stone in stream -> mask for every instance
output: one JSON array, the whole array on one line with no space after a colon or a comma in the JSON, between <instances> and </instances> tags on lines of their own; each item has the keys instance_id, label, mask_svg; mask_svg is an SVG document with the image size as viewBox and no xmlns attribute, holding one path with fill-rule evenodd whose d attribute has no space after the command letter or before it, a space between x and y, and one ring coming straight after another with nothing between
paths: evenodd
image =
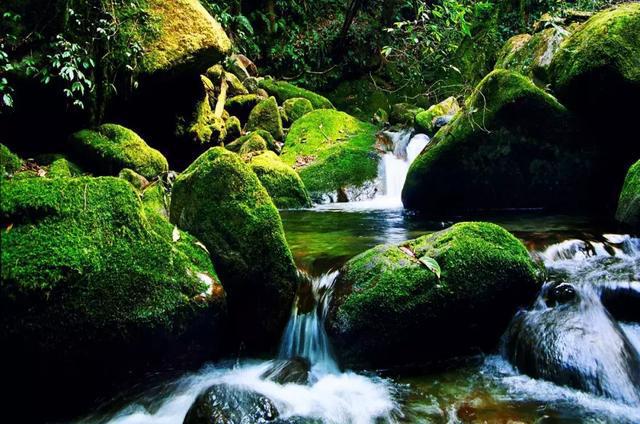
<instances>
[{"instance_id":1,"label":"stone in stream","mask_svg":"<svg viewBox=\"0 0 640 424\"><path fill-rule=\"evenodd\" d=\"M293 124L287 136L281 157L283 161L297 170L312 198L316 199L327 193L334 195L340 190L346 188L360 188L377 177L379 157L374 148L377 129L374 125L363 122L343 112L327 109L318 109L304 115Z\"/></svg>"},{"instance_id":2,"label":"stone in stream","mask_svg":"<svg viewBox=\"0 0 640 424\"><path fill-rule=\"evenodd\" d=\"M577 140L573 132L571 113L552 96L535 86L531 80L517 73L504 70L496 70L489 74L479 85L474 95L466 101L466 107L445 127L440 130L411 166L402 193L402 200L406 207L420 210L431 215L487 210L521 208L584 209L596 207L588 201L597 191L589 182L593 180L598 160L595 147Z\"/></svg>"},{"instance_id":3,"label":"stone in stream","mask_svg":"<svg viewBox=\"0 0 640 424\"><path fill-rule=\"evenodd\" d=\"M300 385L306 385L309 381L310 364L309 360L297 356L296 358L284 360L273 360L270 368L261 375L262 379L270 380L280 384L288 384L292 383Z\"/></svg>"},{"instance_id":4,"label":"stone in stream","mask_svg":"<svg viewBox=\"0 0 640 424\"><path fill-rule=\"evenodd\" d=\"M434 135L435 131L439 128L447 124L452 118L456 114L460 111L460 107L455 97L450 97L440 103L432 106L425 111L418 113L415 117L415 124L418 131L424 132L430 135Z\"/></svg>"},{"instance_id":5,"label":"stone in stream","mask_svg":"<svg viewBox=\"0 0 640 424\"><path fill-rule=\"evenodd\" d=\"M183 423L188 424L252 424L273 422L279 414L273 402L265 396L251 390L224 384L217 384L209 388L199 395L187 413Z\"/></svg>"},{"instance_id":6,"label":"stone in stream","mask_svg":"<svg viewBox=\"0 0 640 424\"><path fill-rule=\"evenodd\" d=\"M341 363L346 366L367 367L390 367L424 363L495 346L516 310L532 301L540 285L541 270L533 262L523 244L508 232L497 225L486 223L459 223L448 229L400 244L382 245L356 256L345 265L335 283L335 289L327 320L327 329Z\"/></svg>"},{"instance_id":7,"label":"stone in stream","mask_svg":"<svg viewBox=\"0 0 640 424\"><path fill-rule=\"evenodd\" d=\"M620 222L626 225L636 231L640 231L640 161L638 161L628 171L619 199L616 215L616 219Z\"/></svg>"},{"instance_id":8,"label":"stone in stream","mask_svg":"<svg viewBox=\"0 0 640 424\"><path fill-rule=\"evenodd\" d=\"M594 289L587 284L579 286L566 283L549 283L544 287L536 304L529 310L520 312L515 316L506 336L506 350L509 360L522 372L535 378L539 378L634 406L640 406L640 356L618 324L602 305Z\"/></svg>"},{"instance_id":9,"label":"stone in stream","mask_svg":"<svg viewBox=\"0 0 640 424\"><path fill-rule=\"evenodd\" d=\"M280 216L269 195L256 175L240 156L221 147L215 147L202 154L177 178L173 186L170 210L171 221L179 227L198 237L207 247L227 294L229 309L237 338L249 349L264 350L279 339L288 319L295 293L297 273L290 250L286 242Z\"/></svg>"},{"instance_id":10,"label":"stone in stream","mask_svg":"<svg viewBox=\"0 0 640 424\"><path fill-rule=\"evenodd\" d=\"M41 402L44 411L52 415L70 397L79 405L112 388L111 384L158 366L169 353L173 358L187 351L213 357L225 348L224 334L226 310L225 295L208 256L193 237L178 230L152 208L142 203L133 186L123 179L111 177L91 178L42 178L34 177L1 182L0 216L3 223L0 296L0 366L4 382L14 388L17 398L7 402L13 408L28 400L19 394L37 385L49 393Z\"/></svg>"}]
</instances>

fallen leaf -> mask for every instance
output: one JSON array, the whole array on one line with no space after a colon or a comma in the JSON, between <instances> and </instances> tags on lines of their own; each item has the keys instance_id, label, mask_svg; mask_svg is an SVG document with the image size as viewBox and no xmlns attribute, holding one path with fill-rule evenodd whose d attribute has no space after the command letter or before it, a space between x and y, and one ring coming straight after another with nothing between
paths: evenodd
<instances>
[{"instance_id":1,"label":"fallen leaf","mask_svg":"<svg viewBox=\"0 0 640 424\"><path fill-rule=\"evenodd\" d=\"M209 254L209 252L205 245L198 241L196 241L195 244Z\"/></svg>"},{"instance_id":2,"label":"fallen leaf","mask_svg":"<svg viewBox=\"0 0 640 424\"><path fill-rule=\"evenodd\" d=\"M437 261L433 258L426 256L424 256L418 259L419 261L436 275L439 280L441 276L441 269Z\"/></svg>"},{"instance_id":3,"label":"fallen leaf","mask_svg":"<svg viewBox=\"0 0 640 424\"><path fill-rule=\"evenodd\" d=\"M12 229L14 224L12 223L10 223L6 228L6 232L8 233Z\"/></svg>"}]
</instances>

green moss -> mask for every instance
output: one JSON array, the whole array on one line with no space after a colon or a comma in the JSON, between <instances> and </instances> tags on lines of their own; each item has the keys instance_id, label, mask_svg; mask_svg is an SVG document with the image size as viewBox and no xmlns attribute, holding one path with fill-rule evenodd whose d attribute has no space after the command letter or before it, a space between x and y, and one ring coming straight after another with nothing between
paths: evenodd
<instances>
[{"instance_id":1,"label":"green moss","mask_svg":"<svg viewBox=\"0 0 640 424\"><path fill-rule=\"evenodd\" d=\"M11 175L18 171L22 165L23 161L19 157L9 150L5 145L0 143L0 178L4 178L6 174Z\"/></svg>"},{"instance_id":2,"label":"green moss","mask_svg":"<svg viewBox=\"0 0 640 424\"><path fill-rule=\"evenodd\" d=\"M261 101L253 108L249 116L246 127L247 131L254 131L260 129L267 131L277 140L282 140L284 136L282 121L276 100L274 97L270 97Z\"/></svg>"},{"instance_id":3,"label":"green moss","mask_svg":"<svg viewBox=\"0 0 640 424\"><path fill-rule=\"evenodd\" d=\"M620 222L625 224L637 231L640 230L640 160L630 167L626 178L619 199L616 215L616 219Z\"/></svg>"},{"instance_id":4,"label":"green moss","mask_svg":"<svg viewBox=\"0 0 640 424\"><path fill-rule=\"evenodd\" d=\"M460 111L460 107L455 97L449 97L440 103L430 107L425 111L418 113L415 117L416 130L423 131L429 134L433 135L435 130L434 120L439 117L447 115L454 115Z\"/></svg>"},{"instance_id":5,"label":"green moss","mask_svg":"<svg viewBox=\"0 0 640 424\"><path fill-rule=\"evenodd\" d=\"M142 68L147 73L161 73L174 72L181 69L193 69L201 72L213 63L222 60L231 50L231 42L220 25L205 9L198 0L149 0L149 12L153 20L157 22L160 34L145 46L145 53Z\"/></svg>"},{"instance_id":6,"label":"green moss","mask_svg":"<svg viewBox=\"0 0 640 424\"><path fill-rule=\"evenodd\" d=\"M230 96L243 95L249 94L249 92L239 79L233 74L229 72L225 72L225 78L228 84L228 93Z\"/></svg>"},{"instance_id":7,"label":"green moss","mask_svg":"<svg viewBox=\"0 0 640 424\"><path fill-rule=\"evenodd\" d=\"M640 3L626 3L599 13L591 18L563 42L552 62L550 71L554 81L554 86L560 97L570 100L575 96L576 104L579 104L579 90L590 90L588 78L599 74L605 76L612 72L629 84L640 87ZM600 79L598 84L605 82Z\"/></svg>"},{"instance_id":8,"label":"green moss","mask_svg":"<svg viewBox=\"0 0 640 424\"><path fill-rule=\"evenodd\" d=\"M303 182L293 168L285 163L274 153L269 151L250 158L249 163L252 169L256 174L278 208L283 209L302 208L311 206L311 201Z\"/></svg>"},{"instance_id":9,"label":"green moss","mask_svg":"<svg viewBox=\"0 0 640 424\"><path fill-rule=\"evenodd\" d=\"M312 104L308 99L300 98L292 98L284 101L283 106L283 118L289 127L293 122L294 122L303 116L307 113L311 112L314 108Z\"/></svg>"},{"instance_id":10,"label":"green moss","mask_svg":"<svg viewBox=\"0 0 640 424\"><path fill-rule=\"evenodd\" d=\"M465 111L459 113L450 124L440 130L429 145L411 166L403 192L403 201L407 207L420 209L432 213L443 213L489 209L546 207L553 208L578 207L588 194L582 182L590 176L593 154L589 147L575 143L571 130L571 116L557 100L534 85L528 78L510 71L495 70L485 78L466 102Z\"/></svg>"},{"instance_id":11,"label":"green moss","mask_svg":"<svg viewBox=\"0 0 640 424\"><path fill-rule=\"evenodd\" d=\"M267 192L249 166L243 162L239 156L222 148L212 148L195 160L174 182L171 203L171 221L200 239L207 247L228 295L229 310L238 329L236 334L252 347L268 345L279 337L288 317L295 290L296 272L292 257L286 242L279 214Z\"/></svg>"},{"instance_id":12,"label":"green moss","mask_svg":"<svg viewBox=\"0 0 640 424\"><path fill-rule=\"evenodd\" d=\"M334 107L328 99L316 93L296 86L290 83L283 81L278 81L266 78L259 81L259 87L267 91L269 95L274 96L281 103L289 99L296 98L304 98L310 101L315 109L323 108L328 109L333 109Z\"/></svg>"},{"instance_id":13,"label":"green moss","mask_svg":"<svg viewBox=\"0 0 640 424\"><path fill-rule=\"evenodd\" d=\"M1 274L0 299L5 313L0 318L0 339L7 349L14 346L13 342L37 357L77 359L81 362L100 362L123 356L122 351L138 356L156 356L155 349L186 334L193 323L210 314L221 312L224 295L219 286L205 284L201 276L215 276L211 262L203 255L191 257L178 247L166 233L157 231L154 213L144 209L132 186L124 180L110 177L84 178L36 178L13 181L1 186L0 213L2 223L13 223L12 231L2 231ZM219 322L217 318L209 316L214 327Z\"/></svg>"},{"instance_id":14,"label":"green moss","mask_svg":"<svg viewBox=\"0 0 640 424\"><path fill-rule=\"evenodd\" d=\"M132 170L127 168L122 169L118 176L118 177L128 182L137 190L143 190L150 182L144 177Z\"/></svg>"},{"instance_id":15,"label":"green moss","mask_svg":"<svg viewBox=\"0 0 640 424\"><path fill-rule=\"evenodd\" d=\"M261 136L256 133L252 133L254 136L250 136L248 140L243 143L238 152L241 155L246 155L251 153L255 153L262 152L267 150L267 144L265 140Z\"/></svg>"},{"instance_id":16,"label":"green moss","mask_svg":"<svg viewBox=\"0 0 640 424\"><path fill-rule=\"evenodd\" d=\"M49 166L46 177L53 178L75 177L83 175L82 170L78 166L64 158L60 158L53 161Z\"/></svg>"},{"instance_id":17,"label":"green moss","mask_svg":"<svg viewBox=\"0 0 640 424\"><path fill-rule=\"evenodd\" d=\"M349 261L342 270L337 282L328 328L342 357L350 364L385 366L428 361L469 350L477 346L494 346L517 308L533 300L540 283L540 271L533 262L523 244L501 227L487 223L460 223L446 230L396 245L382 245L361 254ZM442 270L440 278L419 260L426 257L435 259ZM425 331L429 332L429 337L423 337Z\"/></svg>"},{"instance_id":18,"label":"green moss","mask_svg":"<svg viewBox=\"0 0 640 424\"><path fill-rule=\"evenodd\" d=\"M94 129L79 131L71 136L70 143L76 160L86 169L97 175L115 175L124 168L129 168L134 170L147 178L152 178L168 170L168 162L160 152L148 146L135 132L116 124L104 124Z\"/></svg>"},{"instance_id":19,"label":"green moss","mask_svg":"<svg viewBox=\"0 0 640 424\"><path fill-rule=\"evenodd\" d=\"M231 116L225 121L226 135L226 139L230 140L234 140L241 136L242 129L240 119L235 116Z\"/></svg>"},{"instance_id":20,"label":"green moss","mask_svg":"<svg viewBox=\"0 0 640 424\"><path fill-rule=\"evenodd\" d=\"M424 109L408 103L397 103L392 106L390 116L390 122L393 124L398 124L410 126L414 125L416 116L420 113L424 111Z\"/></svg>"},{"instance_id":21,"label":"green moss","mask_svg":"<svg viewBox=\"0 0 640 424\"><path fill-rule=\"evenodd\" d=\"M549 81L548 71L552 60L560 45L569 33L561 28L549 28L530 36L525 34L516 36L509 40L499 53L496 65L496 69L506 69L518 72L531 78L540 85L543 86Z\"/></svg>"},{"instance_id":22,"label":"green moss","mask_svg":"<svg viewBox=\"0 0 640 424\"><path fill-rule=\"evenodd\" d=\"M250 113L253 109L262 99L261 97L255 94L245 94L247 95L242 95L231 97L226 100L225 107L228 112L232 115L239 117L241 121L246 121Z\"/></svg>"},{"instance_id":23,"label":"green moss","mask_svg":"<svg viewBox=\"0 0 640 424\"><path fill-rule=\"evenodd\" d=\"M343 112L333 110L319 109L307 114L293 124L287 136L281 157L284 162L297 169L306 187L312 195L333 192L345 187L360 187L365 183L376 178L379 158L374 149L376 126L357 120Z\"/></svg>"}]
</instances>

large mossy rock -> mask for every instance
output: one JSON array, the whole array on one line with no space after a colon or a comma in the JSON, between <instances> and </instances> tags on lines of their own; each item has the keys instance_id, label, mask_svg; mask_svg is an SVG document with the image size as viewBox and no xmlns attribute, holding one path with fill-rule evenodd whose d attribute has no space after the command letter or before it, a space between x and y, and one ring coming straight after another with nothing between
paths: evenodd
<instances>
[{"instance_id":1,"label":"large mossy rock","mask_svg":"<svg viewBox=\"0 0 640 424\"><path fill-rule=\"evenodd\" d=\"M145 54L142 66L145 73L174 73L182 71L192 71L196 73L201 73L213 64L222 60L231 50L232 44L221 26L206 10L198 0L148 0L149 13L158 29L157 33L145 47Z\"/></svg>"},{"instance_id":2,"label":"large mossy rock","mask_svg":"<svg viewBox=\"0 0 640 424\"><path fill-rule=\"evenodd\" d=\"M472 97L467 100L466 109L458 114L450 124L440 130L410 168L402 195L405 206L434 214L495 209L526 208L586 208L585 200L589 195L589 186L592 158L588 144L578 145L571 132L571 115L555 98L538 88L527 78L517 73L504 70L495 70L480 83Z\"/></svg>"},{"instance_id":3,"label":"large mossy rock","mask_svg":"<svg viewBox=\"0 0 640 424\"><path fill-rule=\"evenodd\" d=\"M215 147L202 154L176 179L173 188L170 213L171 221L200 239L208 249L228 296L229 311L237 328L236 335L249 349L264 348L277 341L287 321L294 296L297 274L291 253L286 242L280 216L269 195L249 166L236 154L221 147Z\"/></svg>"},{"instance_id":4,"label":"large mossy rock","mask_svg":"<svg viewBox=\"0 0 640 424\"><path fill-rule=\"evenodd\" d=\"M559 27L551 27L543 30L532 35L526 34L517 35L508 40L504 47L499 51L495 69L506 69L518 72L533 79L541 85L545 85L549 80L549 76L548 72L552 61L562 42L567 36L569 32Z\"/></svg>"},{"instance_id":5,"label":"large mossy rock","mask_svg":"<svg viewBox=\"0 0 640 424\"><path fill-rule=\"evenodd\" d=\"M283 112L283 119L288 127L294 122L303 116L307 113L311 112L314 108L312 104L308 99L300 98L292 98L283 102L282 108Z\"/></svg>"},{"instance_id":6,"label":"large mossy rock","mask_svg":"<svg viewBox=\"0 0 640 424\"><path fill-rule=\"evenodd\" d=\"M252 169L256 174L278 208L283 209L310 207L311 201L308 193L301 179L295 170L290 166L285 163L273 152L269 151L250 158L249 163Z\"/></svg>"},{"instance_id":7,"label":"large mossy rock","mask_svg":"<svg viewBox=\"0 0 640 424\"><path fill-rule=\"evenodd\" d=\"M592 117L596 117L598 121L602 118L602 108L615 105L618 112L625 113L624 108L636 106L630 115L634 115L640 96L640 3L627 3L596 14L564 41L552 61L550 71L554 88L559 98L569 107L580 111Z\"/></svg>"},{"instance_id":8,"label":"large mossy rock","mask_svg":"<svg viewBox=\"0 0 640 424\"><path fill-rule=\"evenodd\" d=\"M174 228L168 221L144 207L134 189L128 182L115 177L83 178L31 178L2 182L0 201L1 238L0 333L0 366L5 384L10 384L18 394L37 386L49 393L41 402L41 411L27 412L53 415L55 410L72 397L77 406L108 390L113 382L157 365L170 353L174 355L198 347L207 358L224 347L223 333L225 310L224 291L219 283L207 253L196 244L197 240L185 233L178 232L179 240L175 241ZM22 395L16 402L26 401ZM11 223L10 231L3 230Z\"/></svg>"},{"instance_id":9,"label":"large mossy rock","mask_svg":"<svg viewBox=\"0 0 640 424\"><path fill-rule=\"evenodd\" d=\"M254 131L260 129L267 131L277 140L282 140L284 137L283 126L277 102L274 97L270 97L259 102L251 111L247 121L246 128L247 131Z\"/></svg>"},{"instance_id":10,"label":"large mossy rock","mask_svg":"<svg viewBox=\"0 0 640 424\"><path fill-rule=\"evenodd\" d=\"M384 367L425 363L482 348L494 348L519 306L526 305L534 299L539 286L540 271L532 260L523 244L501 227L487 223L459 223L448 229L396 245L382 245L358 255L346 264L338 277L327 323L327 329L342 362L348 366ZM440 279L430 267L433 259L441 269Z\"/></svg>"},{"instance_id":11,"label":"large mossy rock","mask_svg":"<svg viewBox=\"0 0 640 424\"><path fill-rule=\"evenodd\" d=\"M374 149L376 129L374 125L363 122L343 112L325 109L317 109L305 115L293 124L287 136L281 157L283 161L296 169L310 193L315 197L328 193L333 193L347 187L359 187L376 178L379 158Z\"/></svg>"},{"instance_id":12,"label":"large mossy rock","mask_svg":"<svg viewBox=\"0 0 640 424\"><path fill-rule=\"evenodd\" d=\"M274 96L281 103L289 99L296 98L304 98L308 100L312 103L313 107L317 109L321 108L330 109L334 109L333 105L326 97L284 81L277 81L269 78L265 78L259 81L259 87L265 90L270 95Z\"/></svg>"},{"instance_id":13,"label":"large mossy rock","mask_svg":"<svg viewBox=\"0 0 640 424\"><path fill-rule=\"evenodd\" d=\"M425 132L428 134L433 135L437 127L437 119L443 117L452 117L460 111L460 107L455 97L449 97L443 101L430 107L425 111L418 113L415 117L415 125L417 130Z\"/></svg>"},{"instance_id":14,"label":"large mossy rock","mask_svg":"<svg viewBox=\"0 0 640 424\"><path fill-rule=\"evenodd\" d=\"M627 225L635 231L640 231L640 161L638 161L629 169L619 200L616 215L616 219L620 222Z\"/></svg>"},{"instance_id":15,"label":"large mossy rock","mask_svg":"<svg viewBox=\"0 0 640 424\"><path fill-rule=\"evenodd\" d=\"M123 168L129 168L149 179L156 177L160 174L168 171L168 163L165 157L158 151L148 146L143 139L131 130L116 124L104 124L96 128L79 131L71 136L70 141L73 157L85 169L97 175L117 175Z\"/></svg>"}]
</instances>

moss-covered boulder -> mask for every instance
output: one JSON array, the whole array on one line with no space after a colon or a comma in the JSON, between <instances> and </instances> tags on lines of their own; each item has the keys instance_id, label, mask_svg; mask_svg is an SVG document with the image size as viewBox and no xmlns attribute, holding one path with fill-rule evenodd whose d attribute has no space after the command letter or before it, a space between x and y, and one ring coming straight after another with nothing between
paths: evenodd
<instances>
[{"instance_id":1,"label":"moss-covered boulder","mask_svg":"<svg viewBox=\"0 0 640 424\"><path fill-rule=\"evenodd\" d=\"M198 0L148 0L148 11L157 29L157 33L146 46L142 68L145 73L174 73L186 71L201 73L211 65L223 59L231 50L231 42L220 25L206 10Z\"/></svg>"},{"instance_id":2,"label":"moss-covered boulder","mask_svg":"<svg viewBox=\"0 0 640 424\"><path fill-rule=\"evenodd\" d=\"M252 169L256 174L278 208L283 209L311 207L311 200L303 183L296 171L290 166L286 164L273 152L269 151L250 158L249 163Z\"/></svg>"},{"instance_id":3,"label":"moss-covered boulder","mask_svg":"<svg viewBox=\"0 0 640 424\"><path fill-rule=\"evenodd\" d=\"M246 122L248 118L250 113L259 102L262 101L262 98L255 94L248 94L244 95L241 95L228 98L225 103L225 107L228 112L232 115L237 116L242 122Z\"/></svg>"},{"instance_id":4,"label":"moss-covered boulder","mask_svg":"<svg viewBox=\"0 0 640 424\"><path fill-rule=\"evenodd\" d=\"M402 195L405 206L434 214L498 209L527 208L577 209L586 208L594 156L591 148L586 144L580 144L572 134L571 115L556 99L533 84L531 80L517 73L496 69L479 84L474 95L468 99L464 111L459 113L450 124L440 130L410 168Z\"/></svg>"},{"instance_id":5,"label":"moss-covered boulder","mask_svg":"<svg viewBox=\"0 0 640 424\"><path fill-rule=\"evenodd\" d=\"M127 168L122 169L118 176L118 177L130 183L135 189L139 191L144 189L145 187L149 185L149 181L146 178L132 170Z\"/></svg>"},{"instance_id":6,"label":"moss-covered boulder","mask_svg":"<svg viewBox=\"0 0 640 424\"><path fill-rule=\"evenodd\" d=\"M552 61L550 70L553 86L559 98L568 106L598 120L602 117L602 108L613 105L637 105L640 94L640 3L627 3L606 10L595 15L564 40ZM627 112L625 116L635 117L635 110ZM619 112L625 114L625 107L619 107Z\"/></svg>"},{"instance_id":7,"label":"moss-covered boulder","mask_svg":"<svg viewBox=\"0 0 640 424\"><path fill-rule=\"evenodd\" d=\"M640 161L638 161L629 169L619 200L616 215L616 219L620 222L628 226L636 231L640 231Z\"/></svg>"},{"instance_id":8,"label":"moss-covered boulder","mask_svg":"<svg viewBox=\"0 0 640 424\"><path fill-rule=\"evenodd\" d=\"M334 193L348 187L359 187L376 178L377 174L379 157L374 149L376 129L374 125L360 121L346 113L333 110L317 109L305 115L293 124L287 136L281 157L283 161L298 171L305 185L314 198L327 193Z\"/></svg>"},{"instance_id":9,"label":"moss-covered boulder","mask_svg":"<svg viewBox=\"0 0 640 424\"><path fill-rule=\"evenodd\" d=\"M450 97L439 103L430 107L425 111L418 113L415 117L415 126L418 131L424 131L425 133L433 135L437 127L437 119L444 116L452 116L456 114L460 111L460 107L455 97Z\"/></svg>"},{"instance_id":10,"label":"moss-covered boulder","mask_svg":"<svg viewBox=\"0 0 640 424\"><path fill-rule=\"evenodd\" d=\"M334 108L333 104L325 97L313 92L296 86L290 83L283 81L277 81L269 78L265 78L259 81L259 87L265 90L269 95L273 96L281 103L289 99L296 98L304 98L310 101L315 109L320 109L318 108L332 109Z\"/></svg>"},{"instance_id":11,"label":"moss-covered boulder","mask_svg":"<svg viewBox=\"0 0 640 424\"><path fill-rule=\"evenodd\" d=\"M7 175L11 175L18 171L24 162L6 146L0 143L0 179Z\"/></svg>"},{"instance_id":12,"label":"moss-covered boulder","mask_svg":"<svg viewBox=\"0 0 640 424\"><path fill-rule=\"evenodd\" d=\"M249 94L249 92L240 80L234 74L229 72L225 72L225 79L228 85L228 95L232 96L243 95Z\"/></svg>"},{"instance_id":13,"label":"moss-covered boulder","mask_svg":"<svg viewBox=\"0 0 640 424\"><path fill-rule=\"evenodd\" d=\"M506 69L518 72L533 79L536 82L543 86L549 81L549 76L548 72L553 58L563 40L569 35L569 32L557 26L542 30L534 34L533 36L526 34L517 35L508 40L504 47L499 51L495 69Z\"/></svg>"},{"instance_id":14,"label":"moss-covered boulder","mask_svg":"<svg viewBox=\"0 0 640 424\"><path fill-rule=\"evenodd\" d=\"M175 181L171 201L171 221L200 239L208 249L228 296L229 311L236 326L236 334L250 349L261 348L271 345L278 340L287 321L294 296L297 276L291 253L288 248L279 214L270 197L251 168L235 153L217 147L208 150L192 163Z\"/></svg>"},{"instance_id":15,"label":"moss-covered boulder","mask_svg":"<svg viewBox=\"0 0 640 424\"><path fill-rule=\"evenodd\" d=\"M351 366L383 367L423 363L473 351L478 348L494 348L516 310L532 301L539 287L539 271L522 243L501 227L487 223L459 223L448 229L396 245L381 245L356 256L344 266L335 284L335 290L328 317L327 328L341 360Z\"/></svg>"},{"instance_id":16,"label":"moss-covered boulder","mask_svg":"<svg viewBox=\"0 0 640 424\"><path fill-rule=\"evenodd\" d=\"M285 100L282 105L283 113L283 119L287 126L289 126L294 122L303 116L307 113L311 112L314 108L312 104L308 99L300 98L294 98Z\"/></svg>"},{"instance_id":17,"label":"moss-covered boulder","mask_svg":"<svg viewBox=\"0 0 640 424\"><path fill-rule=\"evenodd\" d=\"M409 126L414 126L416 116L422 112L424 112L424 109L408 103L397 103L392 106L389 118L390 124L397 124Z\"/></svg>"},{"instance_id":18,"label":"moss-covered boulder","mask_svg":"<svg viewBox=\"0 0 640 424\"><path fill-rule=\"evenodd\" d=\"M61 157L56 159L49 165L46 176L50 178L78 177L83 175L82 170L76 165L65 158Z\"/></svg>"},{"instance_id":19,"label":"moss-covered boulder","mask_svg":"<svg viewBox=\"0 0 640 424\"><path fill-rule=\"evenodd\" d=\"M259 135L259 134L255 132L250 135L246 141L242 143L238 152L242 156L254 153L258 153L266 151L268 149L267 144L264 138Z\"/></svg>"},{"instance_id":20,"label":"moss-covered boulder","mask_svg":"<svg viewBox=\"0 0 640 424\"><path fill-rule=\"evenodd\" d=\"M129 168L148 178L152 178L168 170L168 163L165 157L158 151L148 146L143 139L131 130L116 124L104 124L96 128L79 131L71 136L70 141L72 152L72 156L83 168L97 175L116 175L124 168Z\"/></svg>"},{"instance_id":21,"label":"moss-covered boulder","mask_svg":"<svg viewBox=\"0 0 640 424\"><path fill-rule=\"evenodd\" d=\"M224 294L206 252L197 246L195 238L177 230L165 220L145 208L131 185L122 179L110 177L83 178L33 178L3 182L0 188L1 253L0 316L0 366L4 382L19 391L38 386L50 393L42 404L71 397L80 404L106 389L113 381L156 366L169 353L175 355L193 348L192 353L200 351L208 357L224 347L223 333L225 310ZM3 230L11 223L10 231Z\"/></svg>"},{"instance_id":22,"label":"moss-covered boulder","mask_svg":"<svg viewBox=\"0 0 640 424\"><path fill-rule=\"evenodd\" d=\"M231 116L225 120L226 136L225 140L234 140L241 136L242 130L242 125L238 117L234 116Z\"/></svg>"},{"instance_id":23,"label":"moss-covered boulder","mask_svg":"<svg viewBox=\"0 0 640 424\"><path fill-rule=\"evenodd\" d=\"M257 150L263 150L267 149L276 153L280 153L280 146L271 135L271 134L263 130L257 130L244 135L225 146L229 150L236 153L242 154L243 146L249 144L255 147L254 148L245 147L243 152L247 153L247 149L254 151L256 151L255 146L261 147Z\"/></svg>"},{"instance_id":24,"label":"moss-covered boulder","mask_svg":"<svg viewBox=\"0 0 640 424\"><path fill-rule=\"evenodd\" d=\"M277 140L282 140L284 137L283 126L277 102L274 97L270 97L261 101L253 108L248 118L246 126L246 131L254 131L260 129L267 131Z\"/></svg>"}]
</instances>

